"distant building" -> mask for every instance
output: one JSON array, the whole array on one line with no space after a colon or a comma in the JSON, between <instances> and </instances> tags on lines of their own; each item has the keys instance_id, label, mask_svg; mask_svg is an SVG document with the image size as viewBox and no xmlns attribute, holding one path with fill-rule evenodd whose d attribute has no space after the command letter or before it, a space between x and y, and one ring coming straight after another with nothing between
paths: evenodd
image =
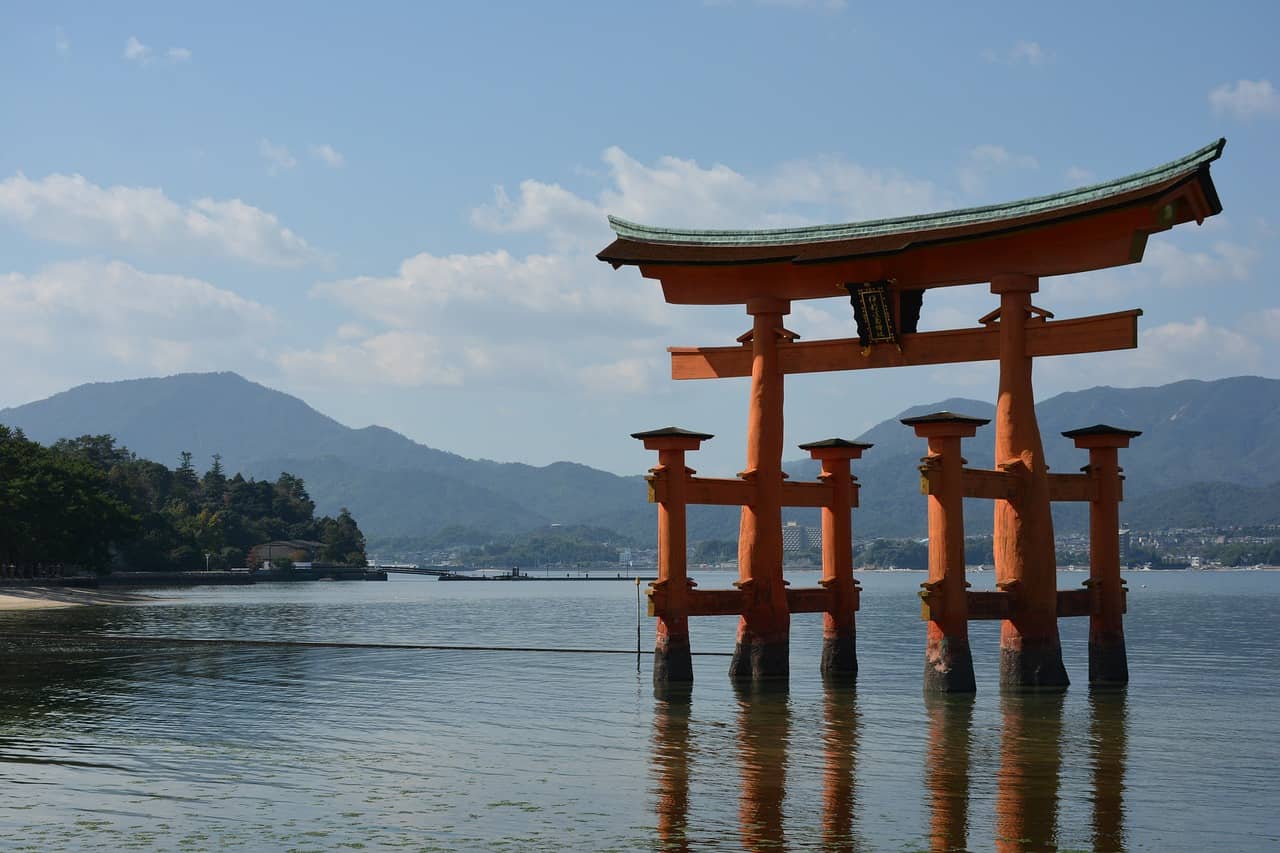
<instances>
[{"instance_id":1,"label":"distant building","mask_svg":"<svg viewBox=\"0 0 1280 853\"><path fill-rule=\"evenodd\" d=\"M317 562L324 543L308 540L277 540L253 546L249 551L248 560L249 566L256 566L273 561L277 563L283 560L287 560L294 564Z\"/></svg>"},{"instance_id":2,"label":"distant building","mask_svg":"<svg viewBox=\"0 0 1280 853\"><path fill-rule=\"evenodd\" d=\"M1126 528L1122 528L1118 530L1119 544L1119 558L1122 565L1126 564L1130 549L1131 543L1131 537L1130 530Z\"/></svg>"},{"instance_id":3,"label":"distant building","mask_svg":"<svg viewBox=\"0 0 1280 853\"><path fill-rule=\"evenodd\" d=\"M821 548L822 541L820 528L802 526L797 522L785 522L782 529L783 547L784 552L796 552Z\"/></svg>"}]
</instances>

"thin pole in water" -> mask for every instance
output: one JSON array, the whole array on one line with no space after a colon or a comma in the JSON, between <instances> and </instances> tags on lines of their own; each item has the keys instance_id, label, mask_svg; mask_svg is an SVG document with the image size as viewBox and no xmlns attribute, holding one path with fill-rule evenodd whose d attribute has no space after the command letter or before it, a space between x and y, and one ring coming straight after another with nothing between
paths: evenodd
<instances>
[{"instance_id":1,"label":"thin pole in water","mask_svg":"<svg viewBox=\"0 0 1280 853\"><path fill-rule=\"evenodd\" d=\"M640 586L641 582L639 577L635 578L636 598L636 612L637 616L636 631L636 661L637 673L641 673L641 609Z\"/></svg>"}]
</instances>

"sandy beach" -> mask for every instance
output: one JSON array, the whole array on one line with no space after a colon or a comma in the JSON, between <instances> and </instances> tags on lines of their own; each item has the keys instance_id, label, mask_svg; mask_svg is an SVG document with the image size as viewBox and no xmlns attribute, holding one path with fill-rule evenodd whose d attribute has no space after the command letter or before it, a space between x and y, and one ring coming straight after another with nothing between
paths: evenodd
<instances>
[{"instance_id":1,"label":"sandy beach","mask_svg":"<svg viewBox=\"0 0 1280 853\"><path fill-rule=\"evenodd\" d=\"M53 609L89 605L111 605L135 603L155 600L155 597L136 593L60 587L42 587L34 586L25 588L4 588L0 593L0 611Z\"/></svg>"}]
</instances>

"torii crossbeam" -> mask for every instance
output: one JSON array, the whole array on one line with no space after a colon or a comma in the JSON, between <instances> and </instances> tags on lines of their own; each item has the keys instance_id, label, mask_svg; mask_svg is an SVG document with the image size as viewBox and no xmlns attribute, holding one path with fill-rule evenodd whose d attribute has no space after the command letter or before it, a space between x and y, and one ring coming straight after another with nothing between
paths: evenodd
<instances>
[{"instance_id":1,"label":"torii crossbeam","mask_svg":"<svg viewBox=\"0 0 1280 853\"><path fill-rule=\"evenodd\" d=\"M1056 620L1059 610L1050 501L1055 490L1094 494L1097 487L1054 480L1047 470L1033 402L1032 358L1136 348L1139 310L1062 320L1030 303L1042 277L1084 272L1140 262L1149 236L1222 211L1209 169L1226 143L1222 139L1176 161L1114 181L1023 201L920 216L848 224L757 231L685 230L645 226L609 217L617 238L597 256L615 267L635 265L644 277L659 280L669 304L743 305L753 324L734 346L670 348L674 380L751 376L746 468L736 480L702 481L683 465L684 452L710 436L663 429L635 436L663 455L652 479L652 497L661 505L659 577L650 592L651 612L659 618L655 681L691 680L687 617L707 613L739 614L738 642L730 673L735 678L764 679L788 675L789 614L801 609L828 613L824 673L852 674L857 658L836 651L851 643L858 588L852 578L848 513L857 493L832 487L837 479L849 484L848 453L839 467L824 466L824 484L788 484L782 472L784 374L990 360L1000 363L994 447L998 471L964 473L968 489L986 489L995 503L994 556L999 589L1018 591L1002 599L1001 681L1008 686L1062 686L1066 684ZM740 504L739 579L733 591L700 592L684 574L684 506L697 502ZM824 507L824 578L821 590L787 590L782 571L781 512L786 504ZM928 288L987 283L1000 305L970 329L917 331L920 305ZM851 298L857 315L859 338L801 343L781 322L795 299ZM812 453L825 461L838 445L814 443Z\"/></svg>"}]
</instances>

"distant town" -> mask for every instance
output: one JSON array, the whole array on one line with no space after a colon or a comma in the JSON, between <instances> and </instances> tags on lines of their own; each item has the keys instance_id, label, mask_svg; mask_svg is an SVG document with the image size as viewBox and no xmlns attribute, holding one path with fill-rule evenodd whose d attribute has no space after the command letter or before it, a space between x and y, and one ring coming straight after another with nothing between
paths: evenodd
<instances>
[{"instance_id":1,"label":"distant town","mask_svg":"<svg viewBox=\"0 0 1280 853\"><path fill-rule=\"evenodd\" d=\"M430 540L379 543L369 551L371 562L486 568L518 568L530 572L635 569L655 567L658 553L651 544L634 543L611 531L590 527L553 525L546 528L506 537L496 537L465 528L446 529ZM1280 566L1280 524L1245 527L1172 528L1147 531L1121 529L1120 536L1122 565L1131 570L1205 570ZM928 538L875 538L855 543L855 566L860 570L926 569L928 560ZM790 522L783 527L784 563L792 569L821 568L821 528ZM736 570L737 542L715 539L692 543L688 550L689 567L699 570ZM1089 541L1086 533L1067 533L1055 537L1058 568L1088 568ZM991 535L966 536L966 564L973 569L991 569L993 563Z\"/></svg>"}]
</instances>

